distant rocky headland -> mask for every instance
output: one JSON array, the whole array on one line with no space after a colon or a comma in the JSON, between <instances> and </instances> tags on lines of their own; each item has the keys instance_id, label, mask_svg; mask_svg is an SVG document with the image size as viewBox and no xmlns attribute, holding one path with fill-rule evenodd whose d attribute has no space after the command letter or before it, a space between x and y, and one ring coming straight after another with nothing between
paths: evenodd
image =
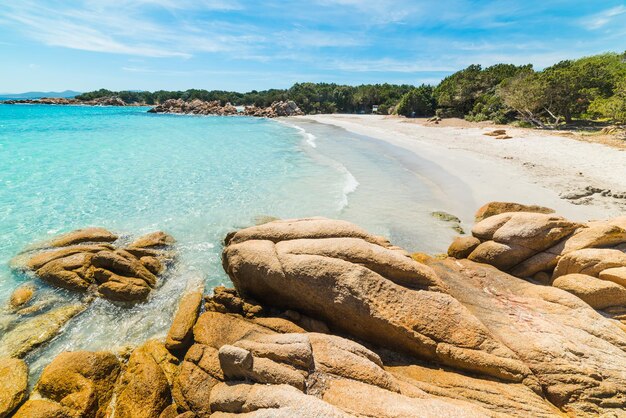
<instances>
[{"instance_id":1,"label":"distant rocky headland","mask_svg":"<svg viewBox=\"0 0 626 418\"><path fill-rule=\"evenodd\" d=\"M29 368L21 358L52 339L76 315L88 315L87 307L96 296L129 303L129 308L151 296L175 253L174 239L161 231L128 241L102 228L81 229L28 249L14 260L13 267L34 273L32 283L19 286L7 304L0 347L0 417L152 417L156 418L227 417L558 417L624 416L626 409L626 217L583 223L572 222L543 207L493 201L480 209L470 235L454 240L446 255L412 254L346 221L317 218L272 221L227 234L222 255L223 267L236 288L217 287L206 294L202 289L188 290L181 298L169 332L126 352L62 352L45 368L32 392L28 393ZM82 303L43 305L35 285L39 280L84 294Z\"/></svg>"},{"instance_id":2,"label":"distant rocky headland","mask_svg":"<svg viewBox=\"0 0 626 418\"><path fill-rule=\"evenodd\" d=\"M305 115L294 101L277 101L266 107L259 107L254 105L244 106L241 111L228 102L223 106L219 100L211 101L206 101L198 99L187 101L180 99L169 99L151 108L148 112L155 113L230 116L247 116L271 118ZM6 100L0 103L9 105L18 104L69 105L104 106L148 106L144 103L137 102L128 103L118 97L112 96L86 100L75 98L51 98Z\"/></svg>"}]
</instances>

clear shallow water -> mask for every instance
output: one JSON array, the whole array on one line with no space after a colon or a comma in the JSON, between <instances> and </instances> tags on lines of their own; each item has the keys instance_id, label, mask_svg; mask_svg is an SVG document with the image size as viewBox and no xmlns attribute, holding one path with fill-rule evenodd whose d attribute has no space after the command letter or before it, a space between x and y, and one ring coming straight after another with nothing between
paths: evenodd
<instances>
[{"instance_id":1,"label":"clear shallow water","mask_svg":"<svg viewBox=\"0 0 626 418\"><path fill-rule=\"evenodd\" d=\"M296 217L317 215L348 219L411 250L441 251L454 234L447 225L432 219L430 211L446 209L439 200L437 188L422 172L434 169L426 162L404 155L392 147L324 125L298 121L299 128L289 123L254 118L204 117L147 114L144 108L124 108L0 105L0 310L14 288L31 278L11 272L7 263L27 245L62 232L88 226L102 226L119 233L135 236L156 230L165 230L177 239L178 262L148 302L127 309L99 299L92 303L87 312L74 319L57 339L28 358L35 371L60 351L83 349L115 349L138 343L153 335L164 335L180 295L191 283L204 282L207 289L229 283L220 265L221 240L229 230L252 225L258 216ZM69 293L48 289L56 297L67 300Z\"/></svg>"}]
</instances>

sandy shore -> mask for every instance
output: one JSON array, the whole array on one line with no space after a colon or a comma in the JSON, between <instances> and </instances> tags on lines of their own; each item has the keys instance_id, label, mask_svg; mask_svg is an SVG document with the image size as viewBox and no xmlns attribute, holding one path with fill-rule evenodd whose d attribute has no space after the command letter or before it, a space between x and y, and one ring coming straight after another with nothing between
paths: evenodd
<instances>
[{"instance_id":1,"label":"sandy shore","mask_svg":"<svg viewBox=\"0 0 626 418\"><path fill-rule=\"evenodd\" d=\"M501 200L543 205L554 208L562 215L578 220L596 219L626 214L626 151L600 144L578 141L568 137L525 129L505 128L512 139L498 140L485 134L494 128L482 125L452 126L438 126L426 125L423 121L394 117L370 115L318 115L289 119L296 124L298 119L305 119L342 128L354 133L385 141L437 164L450 177L440 176L432 180L438 183L444 193L453 201L460 187L472 196L471 206L465 201L462 206L455 208L457 216L468 219L477 207L488 201Z\"/></svg>"}]
</instances>

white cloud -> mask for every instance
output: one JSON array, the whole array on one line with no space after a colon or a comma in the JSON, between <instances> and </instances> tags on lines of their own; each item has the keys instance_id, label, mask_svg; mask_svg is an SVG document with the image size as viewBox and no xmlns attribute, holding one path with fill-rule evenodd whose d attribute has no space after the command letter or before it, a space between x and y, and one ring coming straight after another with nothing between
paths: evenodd
<instances>
[{"instance_id":1,"label":"white cloud","mask_svg":"<svg viewBox=\"0 0 626 418\"><path fill-rule=\"evenodd\" d=\"M584 27L590 30L595 30L600 29L604 27L613 21L615 17L617 17L626 14L626 5L621 5L584 18L581 22Z\"/></svg>"}]
</instances>

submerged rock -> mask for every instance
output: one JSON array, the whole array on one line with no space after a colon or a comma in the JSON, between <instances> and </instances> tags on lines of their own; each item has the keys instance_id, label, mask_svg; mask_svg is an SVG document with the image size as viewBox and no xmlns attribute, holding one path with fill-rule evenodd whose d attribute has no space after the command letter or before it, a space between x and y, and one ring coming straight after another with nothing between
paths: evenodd
<instances>
[{"instance_id":1,"label":"submerged rock","mask_svg":"<svg viewBox=\"0 0 626 418\"><path fill-rule=\"evenodd\" d=\"M55 286L75 291L85 292L93 288L101 296L111 300L132 302L145 300L158 283L157 275L163 272L165 265L172 257L167 249L175 242L172 237L162 232L157 232L141 237L126 247L117 247L112 244L117 240L118 236L102 228L88 228L71 232L49 241L35 246L35 250L31 250L17 257L12 264L14 268L33 271L37 277Z\"/></svg>"},{"instance_id":2,"label":"submerged rock","mask_svg":"<svg viewBox=\"0 0 626 418\"><path fill-rule=\"evenodd\" d=\"M0 418L8 417L11 413L26 397L28 385L28 367L23 360L8 358L0 358Z\"/></svg>"},{"instance_id":3,"label":"submerged rock","mask_svg":"<svg viewBox=\"0 0 626 418\"><path fill-rule=\"evenodd\" d=\"M31 284L25 284L15 289L11 295L9 302L9 306L12 310L16 310L22 307L32 300L35 294L36 288Z\"/></svg>"},{"instance_id":4,"label":"submerged rock","mask_svg":"<svg viewBox=\"0 0 626 418\"><path fill-rule=\"evenodd\" d=\"M0 357L23 357L34 349L55 337L61 329L67 322L86 308L84 304L75 304L63 306L20 323L8 332L4 334L0 340Z\"/></svg>"}]
</instances>

